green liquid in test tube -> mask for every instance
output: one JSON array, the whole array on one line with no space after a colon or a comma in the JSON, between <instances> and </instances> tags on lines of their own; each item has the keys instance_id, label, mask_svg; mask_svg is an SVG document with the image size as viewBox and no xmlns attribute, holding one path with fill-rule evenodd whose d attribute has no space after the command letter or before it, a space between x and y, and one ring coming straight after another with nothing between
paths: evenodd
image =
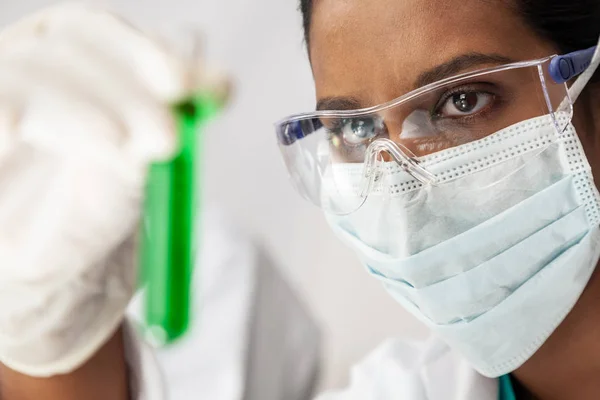
<instances>
[{"instance_id":1,"label":"green liquid in test tube","mask_svg":"<svg viewBox=\"0 0 600 400\"><path fill-rule=\"evenodd\" d=\"M215 98L208 95L200 95L181 102L172 108L178 125L180 145L179 152L171 160L152 164L148 173L142 226L140 283L145 286L145 335L152 344L159 346L171 343L181 337L188 328L191 316L191 282L196 260L195 250L198 245L196 234L197 214L199 210L199 163L201 151L200 130L206 121L217 114L221 106Z\"/></svg>"}]
</instances>

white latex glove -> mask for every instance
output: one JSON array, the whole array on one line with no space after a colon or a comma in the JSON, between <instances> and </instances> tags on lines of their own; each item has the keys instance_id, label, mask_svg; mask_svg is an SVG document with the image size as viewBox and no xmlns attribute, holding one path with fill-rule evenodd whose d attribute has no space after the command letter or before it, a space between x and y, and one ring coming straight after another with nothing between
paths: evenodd
<instances>
[{"instance_id":1,"label":"white latex glove","mask_svg":"<svg viewBox=\"0 0 600 400\"><path fill-rule=\"evenodd\" d=\"M70 4L51 8L19 22L0 35L0 362L20 372L34 376L48 376L70 372L89 359L115 331L121 323L135 286L136 256L135 241L146 170L149 162L170 156L177 146L174 121L170 112L170 104L191 91L192 67L114 15L88 6Z\"/></svg>"}]
</instances>

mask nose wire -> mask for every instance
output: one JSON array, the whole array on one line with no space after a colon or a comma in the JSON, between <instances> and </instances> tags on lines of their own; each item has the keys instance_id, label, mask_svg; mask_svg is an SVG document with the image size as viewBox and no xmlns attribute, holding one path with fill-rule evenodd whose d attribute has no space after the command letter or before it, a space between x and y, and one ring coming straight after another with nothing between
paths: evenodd
<instances>
[{"instance_id":1,"label":"mask nose wire","mask_svg":"<svg viewBox=\"0 0 600 400\"><path fill-rule=\"evenodd\" d=\"M372 142L369 146L366 152L365 157L364 183L361 192L363 196L368 195L375 185L381 178L384 172L384 163L382 155L383 153L387 154L403 169L420 182L426 185L436 185L437 179L435 175L423 168L415 155L406 147L387 138L379 138Z\"/></svg>"}]
</instances>

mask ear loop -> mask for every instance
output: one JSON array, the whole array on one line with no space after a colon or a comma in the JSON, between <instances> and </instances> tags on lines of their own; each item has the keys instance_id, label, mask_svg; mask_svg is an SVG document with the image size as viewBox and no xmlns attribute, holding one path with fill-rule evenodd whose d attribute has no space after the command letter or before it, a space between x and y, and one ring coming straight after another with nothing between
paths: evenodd
<instances>
[{"instance_id":1,"label":"mask ear loop","mask_svg":"<svg viewBox=\"0 0 600 400\"><path fill-rule=\"evenodd\" d=\"M573 84L569 89L569 94L571 98L572 103L575 103L578 98L591 79L600 64L600 39L599 41L591 61L590 65L579 77Z\"/></svg>"}]
</instances>

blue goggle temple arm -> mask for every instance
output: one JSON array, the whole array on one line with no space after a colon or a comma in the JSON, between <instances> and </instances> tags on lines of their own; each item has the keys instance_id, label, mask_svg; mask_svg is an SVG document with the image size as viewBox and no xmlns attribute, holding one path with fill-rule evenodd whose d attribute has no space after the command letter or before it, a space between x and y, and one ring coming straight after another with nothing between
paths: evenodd
<instances>
[{"instance_id":1,"label":"blue goggle temple arm","mask_svg":"<svg viewBox=\"0 0 600 400\"><path fill-rule=\"evenodd\" d=\"M588 49L577 51L564 55L555 57L550 61L549 72L554 82L558 84L564 83L584 72L590 65L597 46L595 46Z\"/></svg>"}]
</instances>

